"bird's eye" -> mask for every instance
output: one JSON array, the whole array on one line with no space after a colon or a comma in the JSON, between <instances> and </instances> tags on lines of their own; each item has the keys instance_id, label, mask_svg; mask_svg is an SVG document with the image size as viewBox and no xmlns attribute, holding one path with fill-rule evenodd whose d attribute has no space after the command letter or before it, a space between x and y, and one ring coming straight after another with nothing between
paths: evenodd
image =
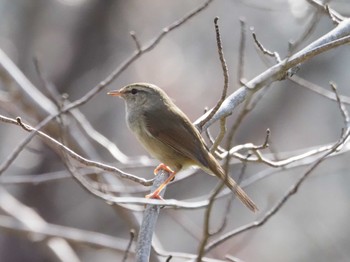
<instances>
[{"instance_id":1,"label":"bird's eye","mask_svg":"<svg viewBox=\"0 0 350 262\"><path fill-rule=\"evenodd\" d=\"M138 92L138 90L134 88L131 90L132 95L133 94L139 93Z\"/></svg>"}]
</instances>

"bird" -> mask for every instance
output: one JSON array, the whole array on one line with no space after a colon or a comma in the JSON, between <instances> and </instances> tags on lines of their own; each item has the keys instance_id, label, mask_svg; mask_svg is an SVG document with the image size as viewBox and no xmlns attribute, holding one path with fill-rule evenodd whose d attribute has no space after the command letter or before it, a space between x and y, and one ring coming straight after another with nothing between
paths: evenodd
<instances>
[{"instance_id":1,"label":"bird","mask_svg":"<svg viewBox=\"0 0 350 262\"><path fill-rule=\"evenodd\" d=\"M162 169L170 173L169 177L152 193L146 196L147 198L162 199L159 194L163 189L175 176L180 171L192 166L197 166L210 175L214 175L221 179L230 190L237 195L241 202L253 212L258 210L257 206L240 186L228 175L225 172L216 159L210 152L204 140L199 132L186 115L179 109L162 89L155 85L147 83L134 83L123 87L121 89L108 92L108 95L122 98L125 102L126 108L126 120L128 128L133 132L138 140L150 154L161 162L154 171L155 174Z\"/></svg>"}]
</instances>

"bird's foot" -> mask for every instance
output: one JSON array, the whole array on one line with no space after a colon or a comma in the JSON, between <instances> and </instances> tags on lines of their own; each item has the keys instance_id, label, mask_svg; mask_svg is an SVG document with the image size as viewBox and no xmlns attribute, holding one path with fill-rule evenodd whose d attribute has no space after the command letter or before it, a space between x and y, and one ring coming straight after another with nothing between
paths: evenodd
<instances>
[{"instance_id":1,"label":"bird's foot","mask_svg":"<svg viewBox=\"0 0 350 262\"><path fill-rule=\"evenodd\" d=\"M154 192L149 194L145 196L145 198L150 199L154 199L165 200L158 194L161 192L157 190L155 191Z\"/></svg>"}]
</instances>

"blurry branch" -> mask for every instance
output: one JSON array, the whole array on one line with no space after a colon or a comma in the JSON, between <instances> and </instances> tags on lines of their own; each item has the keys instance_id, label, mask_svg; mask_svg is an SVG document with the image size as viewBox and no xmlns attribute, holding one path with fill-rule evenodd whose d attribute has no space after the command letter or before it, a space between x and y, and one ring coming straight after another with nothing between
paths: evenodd
<instances>
[{"instance_id":1,"label":"blurry branch","mask_svg":"<svg viewBox=\"0 0 350 262\"><path fill-rule=\"evenodd\" d=\"M339 13L332 9L327 5L326 4L316 0L306 0L309 4L328 15L332 20L334 22L338 24L341 22L346 19L346 18L339 14ZM325 1L328 2L330 1Z\"/></svg>"},{"instance_id":2,"label":"blurry branch","mask_svg":"<svg viewBox=\"0 0 350 262\"><path fill-rule=\"evenodd\" d=\"M313 11L312 16L309 22L304 30L297 40L290 42L290 45L289 52L292 53L298 49L302 42L303 43L314 31L320 20L322 16L321 13L322 11L318 9L314 12ZM329 0L328 0L324 2L329 2Z\"/></svg>"},{"instance_id":3,"label":"blurry branch","mask_svg":"<svg viewBox=\"0 0 350 262\"><path fill-rule=\"evenodd\" d=\"M40 82L41 80L43 86L46 90L47 92L46 96L54 103L57 109L61 108L61 104L58 98L60 96L56 89L53 87L52 83L50 83L42 71L39 61L37 57L35 57L33 63L34 61L34 66L38 76L39 76Z\"/></svg>"},{"instance_id":4,"label":"blurry branch","mask_svg":"<svg viewBox=\"0 0 350 262\"><path fill-rule=\"evenodd\" d=\"M68 227L52 224L45 222L44 223L38 220L30 220L34 224L42 224L39 226L32 227L29 225L27 225L23 222L9 216L0 215L0 227L3 230L19 232L36 242L45 240L48 241L52 238L61 238L62 240L74 243L87 245L99 248L106 248L121 252L125 252L125 246L127 246L128 242L122 239L121 239L107 235L101 233L91 232L74 228ZM73 261L71 260L63 259L60 261ZM64 254L61 248L60 253Z\"/></svg>"},{"instance_id":5,"label":"blurry branch","mask_svg":"<svg viewBox=\"0 0 350 262\"><path fill-rule=\"evenodd\" d=\"M305 173L299 178L295 184L291 186L284 196L279 200L275 206L265 213L265 215L261 219L245 225L223 235L214 241L208 244L205 249L205 253L209 252L209 251L225 241L237 235L247 231L251 229L259 227L263 225L281 209L294 194L296 194L299 188L309 175L329 156L342 149L345 144L348 140L350 136L350 130L349 115L337 92L337 90L334 84L330 84L337 98L338 106L344 121L344 129L342 130L340 139L335 143L332 146L328 151L315 161Z\"/></svg>"},{"instance_id":6,"label":"blurry branch","mask_svg":"<svg viewBox=\"0 0 350 262\"><path fill-rule=\"evenodd\" d=\"M79 260L75 253L69 244L64 239L57 235L53 234L48 238L42 238L42 235L37 235L33 233L47 228L48 225L45 220L40 217L34 210L26 206L15 198L4 189L0 186L0 207L3 211L12 216L13 217L1 216L0 219L0 228L6 229L10 229L18 231L24 231L22 230L17 230L26 228L27 233L29 232L34 234L26 234L33 241L41 241L45 240L45 243L49 249L53 252L60 261L72 261L74 262Z\"/></svg>"},{"instance_id":7,"label":"blurry branch","mask_svg":"<svg viewBox=\"0 0 350 262\"><path fill-rule=\"evenodd\" d=\"M244 261L238 258L234 257L230 255L226 255L225 258L230 262L244 262Z\"/></svg>"},{"instance_id":8,"label":"blurry branch","mask_svg":"<svg viewBox=\"0 0 350 262\"><path fill-rule=\"evenodd\" d=\"M0 184L5 185L16 185L29 184L36 185L44 183L53 182L64 179L70 179L74 178L65 170L60 171L46 173L31 175L22 175L0 176ZM96 189L101 189L105 191L117 193L121 194L130 193L144 193L149 190L142 186L134 186L136 185L131 186L117 185L105 183L97 182L91 180L90 183L91 186ZM91 170L79 168L78 171L82 177L83 176L102 175L102 172L92 172Z\"/></svg>"},{"instance_id":9,"label":"blurry branch","mask_svg":"<svg viewBox=\"0 0 350 262\"><path fill-rule=\"evenodd\" d=\"M350 19L348 19L339 24L336 28L332 30L297 53L283 60L279 63L271 67L261 74L246 83L236 91L224 100L221 107L211 119L200 129L198 124L209 115L212 109L195 121L195 125L202 131L215 122L225 116L230 115L237 106L245 100L247 96L258 91L265 86L267 86L276 81L284 80L289 70L296 66L309 60L314 57L332 49L350 43Z\"/></svg>"},{"instance_id":10,"label":"blurry branch","mask_svg":"<svg viewBox=\"0 0 350 262\"><path fill-rule=\"evenodd\" d=\"M9 83L15 82L22 89L15 95L26 97L26 99L21 100L21 104L24 104L24 109L29 109L33 110L34 106L38 118L42 119L48 115L59 113L54 103L39 91L26 77L7 55L0 49L0 77L5 80Z\"/></svg>"},{"instance_id":11,"label":"blurry branch","mask_svg":"<svg viewBox=\"0 0 350 262\"><path fill-rule=\"evenodd\" d=\"M237 78L236 80L238 85L243 85L244 81L245 83L244 74L244 68L245 62L244 57L246 45L246 27L245 20L242 18L240 18L240 35L239 50L238 55L239 57L238 62Z\"/></svg>"},{"instance_id":12,"label":"blurry branch","mask_svg":"<svg viewBox=\"0 0 350 262\"><path fill-rule=\"evenodd\" d=\"M123 164L127 164L144 163L151 162L148 157L144 156L137 158L132 158L124 154L114 143L104 136L94 128L86 118L84 114L78 109L73 110L69 111L70 115L75 120L78 125L79 129L87 136L91 139L99 144L103 147L118 161ZM58 110L61 111L63 104L59 101L61 96L60 95L53 84L46 78L37 58L33 60L38 75L44 87L47 91L48 95L55 104ZM89 150L84 151L93 151L90 146ZM68 102L68 98L65 98L66 102ZM97 157L97 154L94 155Z\"/></svg>"},{"instance_id":13,"label":"blurry branch","mask_svg":"<svg viewBox=\"0 0 350 262\"><path fill-rule=\"evenodd\" d=\"M326 90L326 89L319 86L314 83L310 82L307 80L299 76L295 75L295 76L289 78L289 80L299 85L300 86L308 89L315 93L316 93L328 99L335 101L337 101L336 96L333 92ZM340 98L344 104L350 105L350 97L342 95L340 95Z\"/></svg>"},{"instance_id":14,"label":"blurry branch","mask_svg":"<svg viewBox=\"0 0 350 262\"><path fill-rule=\"evenodd\" d=\"M126 262L128 257L129 252L135 237L135 230L131 229L133 230L130 230L130 239L126 249L124 255L122 262Z\"/></svg>"}]
</instances>

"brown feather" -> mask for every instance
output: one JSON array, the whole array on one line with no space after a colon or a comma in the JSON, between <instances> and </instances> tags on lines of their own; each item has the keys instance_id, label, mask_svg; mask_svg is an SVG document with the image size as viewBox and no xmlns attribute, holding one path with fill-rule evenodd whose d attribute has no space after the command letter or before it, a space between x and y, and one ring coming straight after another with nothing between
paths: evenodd
<instances>
[{"instance_id":1,"label":"brown feather","mask_svg":"<svg viewBox=\"0 0 350 262\"><path fill-rule=\"evenodd\" d=\"M144 115L147 129L151 135L170 147L174 150L190 159L198 165L208 166L206 154L208 153L205 143L197 130L193 126L185 114L177 108L176 112L172 111L168 112L163 112L167 109L157 110L157 118L154 117L154 112L150 111L144 112Z\"/></svg>"},{"instance_id":2,"label":"brown feather","mask_svg":"<svg viewBox=\"0 0 350 262\"><path fill-rule=\"evenodd\" d=\"M240 186L228 175L226 175L223 169L219 164L215 158L209 153L208 155L210 159L209 162L209 166L208 168L217 176L222 180L223 180L225 184L232 192L236 194L236 195L244 205L254 212L258 211L258 209L256 205L255 204Z\"/></svg>"}]
</instances>

